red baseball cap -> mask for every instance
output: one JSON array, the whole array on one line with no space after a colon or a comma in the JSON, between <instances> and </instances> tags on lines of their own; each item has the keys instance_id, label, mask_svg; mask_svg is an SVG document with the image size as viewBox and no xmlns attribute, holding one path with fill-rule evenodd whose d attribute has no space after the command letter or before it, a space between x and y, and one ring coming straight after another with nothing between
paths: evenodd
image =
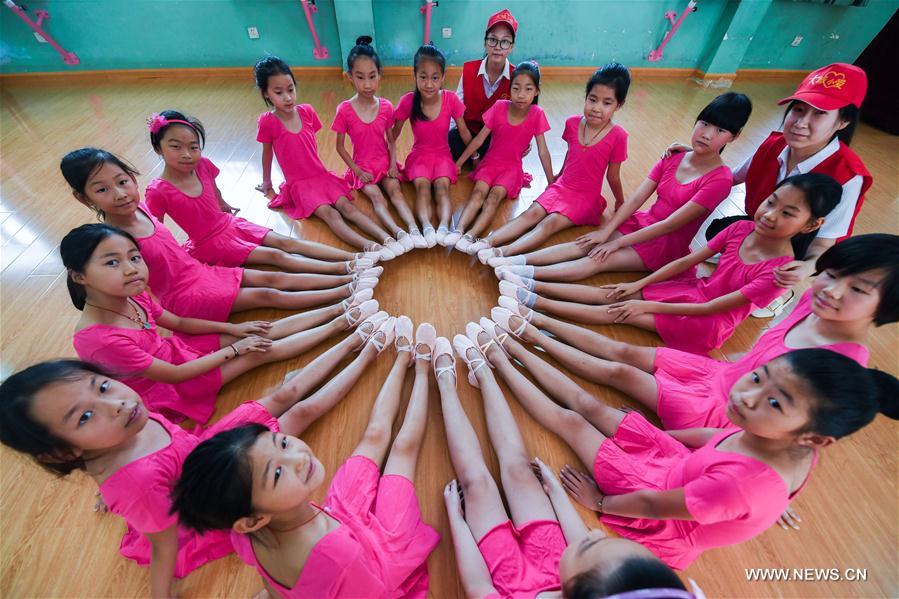
<instances>
[{"instance_id":1,"label":"red baseball cap","mask_svg":"<svg viewBox=\"0 0 899 599\"><path fill-rule=\"evenodd\" d=\"M860 107L865 97L867 89L867 77L865 71L859 67L844 63L834 63L818 69L809 74L802 82L794 94L779 101L779 106L795 99L805 102L820 110L833 110L845 107L850 104Z\"/></svg>"},{"instance_id":2,"label":"red baseball cap","mask_svg":"<svg viewBox=\"0 0 899 599\"><path fill-rule=\"evenodd\" d=\"M513 34L517 33L518 23L511 13L508 9L504 9L490 16L485 31L488 31L497 24L503 23L507 24L512 29Z\"/></svg>"}]
</instances>

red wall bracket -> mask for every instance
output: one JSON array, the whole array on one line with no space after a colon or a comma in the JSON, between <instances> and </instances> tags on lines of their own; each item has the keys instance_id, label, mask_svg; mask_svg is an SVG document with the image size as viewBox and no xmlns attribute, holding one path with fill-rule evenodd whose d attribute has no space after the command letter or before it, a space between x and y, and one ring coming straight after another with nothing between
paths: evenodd
<instances>
[{"instance_id":1,"label":"red wall bracket","mask_svg":"<svg viewBox=\"0 0 899 599\"><path fill-rule=\"evenodd\" d=\"M45 10L35 10L36 21L32 21L28 16L26 12L12 0L3 0L4 4L23 20L33 31L53 47L60 55L64 63L68 65L78 65L80 60L75 53L67 51L56 42L42 27L43 22L50 18L49 12Z\"/></svg>"}]
</instances>

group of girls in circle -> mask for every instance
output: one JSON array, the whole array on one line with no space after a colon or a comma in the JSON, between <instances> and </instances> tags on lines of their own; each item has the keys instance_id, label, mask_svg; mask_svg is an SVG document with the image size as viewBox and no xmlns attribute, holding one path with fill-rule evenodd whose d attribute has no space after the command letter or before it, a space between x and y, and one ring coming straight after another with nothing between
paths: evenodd
<instances>
[{"instance_id":1,"label":"group of girls in circle","mask_svg":"<svg viewBox=\"0 0 899 599\"><path fill-rule=\"evenodd\" d=\"M506 10L488 21L484 61L465 64L464 101L443 88L446 59L432 44L414 54L415 90L393 104L377 95L381 66L369 38L360 38L347 58L347 73L357 92L336 111L337 152L349 167L342 178L330 172L318 157L315 134L322 126L312 106L296 103L296 80L285 62L270 56L256 63L256 83L270 110L259 117L264 194L295 219L317 215L358 253L286 237L238 218L216 185L217 167L202 154L207 132L198 119L170 109L149 119L150 144L166 165L140 198L134 167L108 151L87 147L66 154L60 168L74 195L102 221L73 229L60 244L71 299L81 314L72 340L79 359L44 361L12 375L0 387L0 441L61 476L81 469L97 482L103 508L127 520L121 554L149 568L151 595L170 597L175 579L233 550L259 573L273 597L424 597L428 590L427 559L441 538L422 518L413 481L427 422L429 381L436 380L455 479L443 491L461 582L468 597L630 597L695 597L676 574L708 549L752 539L776 522L797 526L789 503L807 481L821 449L867 425L879 413L899 419L899 381L867 366L870 329L899 320L899 235L849 235L872 178L849 146L865 87L864 73L852 65L832 64L811 74L789 99L783 126L734 174L720 154L740 133L752 112L748 97L734 92L717 96L697 117L689 146L674 144L627 199L619 179L628 135L612 118L625 102L631 76L622 64L606 64L587 81L584 113L566 119L563 137L569 147L561 172L555 176L543 135L551 128L538 104L541 71L533 61L507 68L518 24ZM376 262L440 243L476 255L501 277L499 306L451 340L438 336L432 325L388 316L371 296L383 269ZM328 475L300 434L343 399L369 365L391 345L396 355L357 447L332 477L323 506L309 501ZM208 425L220 386L260 364L293 358L347 331L352 331L273 391ZM761 308L812 274L816 277L787 318L767 331L747 354L733 363L709 358L756 306ZM534 419L568 443L589 473L565 466L558 475L528 450L498 379ZM521 162L533 138L549 185L526 212L486 236L499 204L529 182ZM481 391L489 436L500 465L500 481L493 480L457 391L456 355L467 365L469 383ZM611 408L526 348L536 345L576 375L619 389L659 416L659 428L639 412ZM691 253L690 241L736 183L747 183L746 214L712 226L708 245ZM586 323L625 323L659 332L665 347L651 348L619 342L551 315ZM455 223L448 187L472 157L474 189ZM276 322L228 323L230 314L263 306L297 312ZM601 271L648 271L636 282L593 287L573 283ZM570 243L536 249L557 231L582 224L599 227ZM568 496L597 512L617 539L584 525ZM414 146L400 169L394 140L410 119ZM391 436L409 368L415 380L398 434ZM374 221L353 205L352 190L359 190L374 204ZM189 236L182 247L161 221L168 214ZM713 275L697 279L695 268L720 253ZM606 178L616 199L610 219L600 190ZM275 193L270 175L275 156L286 180ZM402 196L403 180L415 187L414 208ZM505 60L507 83L487 78ZM199 424L192 433L174 424L187 419ZM655 191L657 199L648 212L637 211Z\"/></svg>"}]
</instances>

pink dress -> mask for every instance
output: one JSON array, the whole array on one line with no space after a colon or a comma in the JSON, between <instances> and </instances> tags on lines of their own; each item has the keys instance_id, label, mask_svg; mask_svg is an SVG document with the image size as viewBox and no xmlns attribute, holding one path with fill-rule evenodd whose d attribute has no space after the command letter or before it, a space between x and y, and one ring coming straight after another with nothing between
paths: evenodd
<instances>
[{"instance_id":1,"label":"pink dress","mask_svg":"<svg viewBox=\"0 0 899 599\"><path fill-rule=\"evenodd\" d=\"M418 178L424 178L431 182L446 176L454 184L457 179L457 171L451 153L447 139L451 119L461 119L465 109L464 104L453 91L441 90L441 109L437 117L432 121L412 120L411 115L414 94L410 92L401 97L394 113L395 122L409 119L413 135L413 145L404 165L404 176L407 181L412 181Z\"/></svg>"},{"instance_id":2,"label":"pink dress","mask_svg":"<svg viewBox=\"0 0 899 599\"><path fill-rule=\"evenodd\" d=\"M166 309L179 316L204 319L222 322L228 319L240 288L244 269L205 265L186 253L168 229L149 212L149 208L142 204L140 209L150 220L154 228L152 236L137 238L141 254L149 269L149 285L154 295Z\"/></svg>"},{"instance_id":3,"label":"pink dress","mask_svg":"<svg viewBox=\"0 0 899 599\"><path fill-rule=\"evenodd\" d=\"M164 309L145 292L132 298L145 312L150 329L131 329L102 324L91 325L75 333L73 343L76 353L83 360L97 363L110 371L118 379L139 393L150 410L160 413L176 423L187 418L203 424L212 416L217 393L222 384L220 372L218 368L184 382L172 384L155 381L139 375L157 359L177 365L185 363L220 349L219 335L160 336L156 328L156 321Z\"/></svg>"},{"instance_id":4,"label":"pink dress","mask_svg":"<svg viewBox=\"0 0 899 599\"><path fill-rule=\"evenodd\" d=\"M695 520L661 520L602 515L602 523L623 537L639 542L672 568L685 569L707 549L736 544L757 536L773 525L805 483L791 495L782 476L765 463L745 455L716 449L722 441L740 430L736 428L722 430L705 445L694 451L651 424L638 412L630 412L621 422L614 436L605 440L596 455L593 477L604 494L619 495L641 490L661 491L684 488L687 510Z\"/></svg>"},{"instance_id":5,"label":"pink dress","mask_svg":"<svg viewBox=\"0 0 899 599\"><path fill-rule=\"evenodd\" d=\"M477 543L490 573L493 584L502 597L513 597L517 599L533 598L541 592L560 589L559 562L567 544L560 525L556 520L535 520L526 523L519 529L509 520L491 529Z\"/></svg>"},{"instance_id":6,"label":"pink dress","mask_svg":"<svg viewBox=\"0 0 899 599\"><path fill-rule=\"evenodd\" d=\"M509 109L511 102L507 100L499 100L483 114L484 123L491 131L491 141L490 149L478 166L470 175L473 180L486 182L490 186L501 186L505 188L509 199L517 198L524 183L524 175L522 167L522 155L527 149L533 138L550 130L550 126L542 109L537 105L532 105L525 119L516 126L509 123Z\"/></svg>"},{"instance_id":7,"label":"pink dress","mask_svg":"<svg viewBox=\"0 0 899 599\"><path fill-rule=\"evenodd\" d=\"M603 181L609 163L621 163L627 159L627 132L620 125L614 125L599 142L591 146L581 146L578 134L579 123L583 117L575 114L566 120L562 139L568 143L568 149L561 174L556 181L548 186L536 200L548 213L560 213L577 225L598 225L607 203L602 194Z\"/></svg>"},{"instance_id":8,"label":"pink dress","mask_svg":"<svg viewBox=\"0 0 899 599\"><path fill-rule=\"evenodd\" d=\"M299 598L331 599L336 598L426 598L428 586L427 558L439 543L440 535L422 520L413 482L399 475L381 475L377 465L365 456L351 456L336 472L329 488L324 508L326 514L340 523L339 527L320 539L308 556L298 580L289 588L272 578L257 560L250 537L232 532L232 542L240 558L256 568L259 573L284 599Z\"/></svg>"},{"instance_id":9,"label":"pink dress","mask_svg":"<svg viewBox=\"0 0 899 599\"><path fill-rule=\"evenodd\" d=\"M735 362L724 362L668 348L657 348L655 357L654 372L658 388L658 415L667 430L702 427L724 428L732 425L726 414L726 404L730 390L736 381L749 372L794 349L787 346L785 338L791 330L812 312L812 290L808 290L787 318L769 330L759 339L751 350ZM818 347L845 355L864 366L868 365L869 351L865 346L854 343L838 343Z\"/></svg>"},{"instance_id":10,"label":"pink dress","mask_svg":"<svg viewBox=\"0 0 899 599\"><path fill-rule=\"evenodd\" d=\"M190 237L183 247L189 254L203 263L231 267L243 265L251 251L258 247L270 230L233 215L220 209L216 192L215 180L220 170L208 159L202 158L194 169L203 187L200 196L189 196L168 181L158 178L150 183L145 192L145 200L150 211L161 222L167 212Z\"/></svg>"},{"instance_id":11,"label":"pink dress","mask_svg":"<svg viewBox=\"0 0 899 599\"><path fill-rule=\"evenodd\" d=\"M637 211L616 229L624 236L664 220L689 202L693 202L711 212L729 195L733 183L731 170L723 165L687 183L681 184L676 177L677 170L686 153L678 153L656 163L647 177L657 183L657 199L648 211ZM690 243L706 217L698 217L680 228L657 238L633 245L632 249L637 252L647 269L654 271L669 263L690 253Z\"/></svg>"},{"instance_id":12,"label":"pink dress","mask_svg":"<svg viewBox=\"0 0 899 599\"><path fill-rule=\"evenodd\" d=\"M666 346L698 354L705 354L723 344L755 307L766 305L783 293L783 289L776 284L773 273L775 268L793 260L793 256L783 256L751 264L745 264L739 254L743 242L755 229L754 221L739 221L724 229L708 243L708 247L722 254L716 269L711 276L703 278L681 278L649 285L643 289L644 300L671 303L704 303L738 290L749 302L725 312L698 316L671 314L654 314L655 326Z\"/></svg>"},{"instance_id":13,"label":"pink dress","mask_svg":"<svg viewBox=\"0 0 899 599\"><path fill-rule=\"evenodd\" d=\"M261 114L258 119L257 141L272 144L274 154L286 180L280 187L278 196L270 203L270 207L282 207L289 216L296 219L307 219L320 205L334 205L342 196L351 199L351 191L345 181L326 168L319 157L315 133L323 127L313 107L307 104L300 104L295 107L300 117L301 129L298 133L291 133L274 113L268 112Z\"/></svg>"},{"instance_id":14,"label":"pink dress","mask_svg":"<svg viewBox=\"0 0 899 599\"><path fill-rule=\"evenodd\" d=\"M348 135L353 145L353 161L363 170L371 174L373 178L368 184L375 184L385 177L389 168L389 153L386 135L387 131L393 124L393 105L385 98L378 98L378 113L373 121L369 123L363 122L349 100L341 102L337 109L331 128L335 132ZM357 178L352 170L348 168L344 175L344 179L353 190L360 189L366 185Z\"/></svg>"},{"instance_id":15,"label":"pink dress","mask_svg":"<svg viewBox=\"0 0 899 599\"><path fill-rule=\"evenodd\" d=\"M150 564L152 546L146 535L163 531L177 523L177 515L170 515L171 503L170 494L175 483L180 477L183 463L187 456L201 441L218 432L251 422L266 424L276 422L261 404L249 402L237 408L200 436L196 436L172 424L162 416L150 412L150 417L165 429L171 440L166 447L128 463L109 476L99 487L100 494L111 512L126 519L127 529L119 548L123 556L143 566ZM179 527L178 536L178 551L174 576L181 578L208 562L229 554L233 549L228 531L212 531L201 534Z\"/></svg>"}]
</instances>

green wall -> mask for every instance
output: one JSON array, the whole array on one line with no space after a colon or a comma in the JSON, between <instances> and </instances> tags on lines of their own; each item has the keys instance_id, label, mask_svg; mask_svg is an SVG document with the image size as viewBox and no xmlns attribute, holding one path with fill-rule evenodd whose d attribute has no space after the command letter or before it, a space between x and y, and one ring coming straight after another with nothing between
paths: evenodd
<instances>
[{"instance_id":1,"label":"green wall","mask_svg":"<svg viewBox=\"0 0 899 599\"><path fill-rule=\"evenodd\" d=\"M836 60L853 61L899 7L899 0L871 0L865 8L838 7L793 0L700 0L698 12L690 14L665 50L663 61L651 63L645 57L662 39L668 27L664 11L682 11L687 0L441 0L433 13L432 40L447 53L450 64L459 64L482 53L483 28L489 14L508 7L521 23L513 60L536 58L542 65L593 66L614 59L633 67L698 68L712 72L730 72L736 68L807 69ZM321 39L331 54L327 60L312 59L313 44L298 0L26 0L29 14L43 7L51 12L45 28L63 47L78 54L82 64L69 68L48 44L38 44L29 29L7 8L0 5L0 73L82 70L248 66L265 53L279 54L294 65L338 66L358 34L373 34L384 65L407 65L422 40L424 19L418 10L421 0L319 0L314 20ZM246 27L257 26L261 39L249 40ZM805 38L798 48L789 46L796 34ZM441 28L452 27L452 38L442 39Z\"/></svg>"}]
</instances>

